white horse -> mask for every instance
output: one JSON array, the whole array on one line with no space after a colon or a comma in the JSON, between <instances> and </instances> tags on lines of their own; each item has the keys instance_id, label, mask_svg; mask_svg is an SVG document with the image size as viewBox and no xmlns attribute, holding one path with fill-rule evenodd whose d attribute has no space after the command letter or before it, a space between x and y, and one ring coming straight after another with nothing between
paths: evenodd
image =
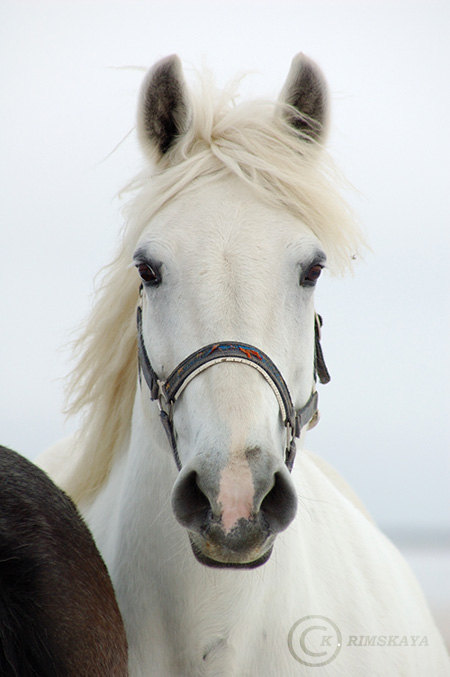
<instances>
[{"instance_id":1,"label":"white horse","mask_svg":"<svg viewBox=\"0 0 450 677\"><path fill-rule=\"evenodd\" d=\"M327 123L327 89L318 67L301 54L295 58L278 102L233 105L233 91L219 93L204 79L197 94L187 91L178 57L167 57L152 68L143 85L138 114L138 135L151 164L136 181L119 254L110 266L79 345L80 359L72 379L73 411L86 410L77 438L58 444L41 457L41 464L80 505L109 569L127 629L131 675L201 675L248 676L308 675L416 677L447 675L448 657L418 584L400 555L373 523L353 493L330 466L303 448L306 429L317 421L316 376L328 380L319 345L319 323L314 310L314 287L324 265L337 273L350 266L362 238L339 195L323 147Z\"/></svg>"}]
</instances>

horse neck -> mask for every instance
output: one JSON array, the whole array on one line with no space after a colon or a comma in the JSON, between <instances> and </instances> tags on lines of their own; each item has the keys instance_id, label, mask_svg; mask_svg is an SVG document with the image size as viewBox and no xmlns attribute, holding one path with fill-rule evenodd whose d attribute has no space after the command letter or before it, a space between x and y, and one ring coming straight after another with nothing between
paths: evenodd
<instances>
[{"instance_id":1,"label":"horse neck","mask_svg":"<svg viewBox=\"0 0 450 677\"><path fill-rule=\"evenodd\" d=\"M113 552L118 546L117 540L121 538L126 521L135 515L134 524L145 529L145 523L139 522L139 515L146 515L147 524L156 514L169 515L171 511L170 500L170 492L177 475L176 465L170 452L164 430L160 422L156 403L151 402L147 388L144 383L137 386L128 441L116 455L109 477L90 505L86 505L83 511L110 566L115 556Z\"/></svg>"}]
</instances>

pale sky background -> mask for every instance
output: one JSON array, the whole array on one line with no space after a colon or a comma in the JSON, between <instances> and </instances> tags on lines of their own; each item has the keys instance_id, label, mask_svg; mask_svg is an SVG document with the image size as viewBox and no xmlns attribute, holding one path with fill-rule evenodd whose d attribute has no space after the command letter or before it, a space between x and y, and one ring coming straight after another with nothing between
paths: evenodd
<instances>
[{"instance_id":1,"label":"pale sky background","mask_svg":"<svg viewBox=\"0 0 450 677\"><path fill-rule=\"evenodd\" d=\"M325 321L323 347L333 381L320 389L321 423L309 436L308 446L328 459L352 485L381 525L388 529L449 529L449 480L448 237L450 221L449 128L450 2L385 2L381 0L217 1L44 1L2 0L0 7L0 107L1 347L0 440L31 458L76 426L74 421L64 424L62 378L69 368L68 353L62 349L90 307L94 274L112 257L122 221L117 191L141 168L141 156L132 133L112 156L107 156L134 125L137 94L143 74L138 70L120 70L124 66L147 67L163 56L177 52L188 70L205 62L222 85L240 71L253 72L242 85L243 96L277 96L286 77L292 57L301 50L320 63L330 85L332 101L331 150L336 162L358 191L348 193L373 250L356 268L354 278L321 280L316 304Z\"/></svg>"}]
</instances>

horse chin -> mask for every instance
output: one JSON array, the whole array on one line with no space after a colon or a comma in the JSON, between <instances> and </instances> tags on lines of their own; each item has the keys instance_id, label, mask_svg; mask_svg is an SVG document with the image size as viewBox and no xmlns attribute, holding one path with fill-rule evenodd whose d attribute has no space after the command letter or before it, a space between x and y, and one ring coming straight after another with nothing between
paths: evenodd
<instances>
[{"instance_id":1,"label":"horse chin","mask_svg":"<svg viewBox=\"0 0 450 677\"><path fill-rule=\"evenodd\" d=\"M193 553L198 562L206 566L214 568L251 569L256 568L267 562L271 555L273 547L273 539L270 539L265 548L254 549L246 553L240 553L217 546L212 546L210 543L194 534L189 533L189 539Z\"/></svg>"}]
</instances>

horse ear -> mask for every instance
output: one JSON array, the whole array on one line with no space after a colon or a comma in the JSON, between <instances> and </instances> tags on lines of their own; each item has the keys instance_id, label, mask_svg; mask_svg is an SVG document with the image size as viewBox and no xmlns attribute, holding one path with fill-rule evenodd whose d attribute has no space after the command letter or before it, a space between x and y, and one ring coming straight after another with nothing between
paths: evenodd
<instances>
[{"instance_id":1,"label":"horse ear","mask_svg":"<svg viewBox=\"0 0 450 677\"><path fill-rule=\"evenodd\" d=\"M306 138L321 142L326 131L328 112L328 90L325 79L317 64L300 52L294 58L286 81L279 98L281 103L289 104L292 108L285 110L284 115L288 122Z\"/></svg>"},{"instance_id":2,"label":"horse ear","mask_svg":"<svg viewBox=\"0 0 450 677\"><path fill-rule=\"evenodd\" d=\"M171 55L157 62L149 71L142 85L138 109L138 134L142 147L153 155L155 150L160 159L173 145L179 136L187 130L189 122L189 111L188 98L180 58L176 55Z\"/></svg>"}]
</instances>

